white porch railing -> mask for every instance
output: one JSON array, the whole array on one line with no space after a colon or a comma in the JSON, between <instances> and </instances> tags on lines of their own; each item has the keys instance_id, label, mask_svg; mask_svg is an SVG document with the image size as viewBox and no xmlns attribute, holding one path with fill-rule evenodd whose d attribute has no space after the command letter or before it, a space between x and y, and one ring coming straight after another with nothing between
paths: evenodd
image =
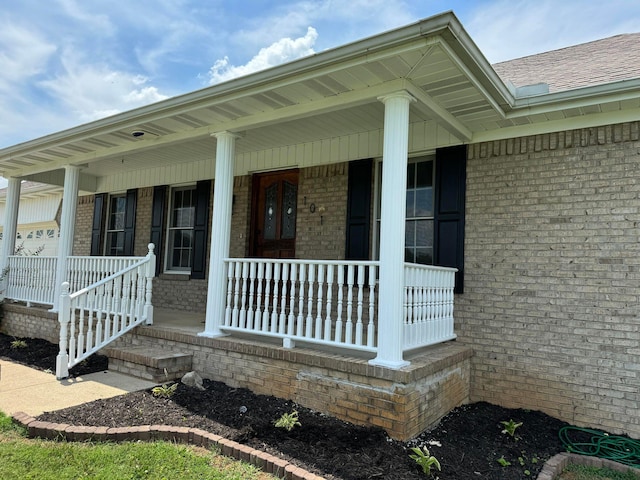
<instances>
[{"instance_id":1,"label":"white porch railing","mask_svg":"<svg viewBox=\"0 0 640 480\"><path fill-rule=\"evenodd\" d=\"M54 305L54 285L58 258L51 256L21 256L15 255L9 257L8 268L6 276L6 288L5 297L15 300L48 305ZM73 256L67 258L67 271L66 278L72 292L79 290L128 267L140 261L142 257L105 257Z\"/></svg>"},{"instance_id":2,"label":"white porch railing","mask_svg":"<svg viewBox=\"0 0 640 480\"><path fill-rule=\"evenodd\" d=\"M326 345L368 352L377 352L377 290L376 274L379 262L254 259L226 259L227 273L227 298L224 322L220 329L229 332L243 332L281 338L285 347L293 347L296 341ZM404 351L456 339L453 329L453 310L455 274L456 269L412 264L405 264L405 292L404 319L397 319L398 328L402 330Z\"/></svg>"},{"instance_id":3,"label":"white porch railing","mask_svg":"<svg viewBox=\"0 0 640 480\"><path fill-rule=\"evenodd\" d=\"M225 259L228 271L227 299L224 323L220 328L224 331L239 331L281 338L286 347L293 347L296 340L339 347L375 352L375 326L376 306L375 299L377 262L252 259Z\"/></svg>"},{"instance_id":4,"label":"white porch railing","mask_svg":"<svg viewBox=\"0 0 640 480\"><path fill-rule=\"evenodd\" d=\"M8 267L6 275L6 288L4 296L13 300L53 305L54 285L56 273L57 257L47 256L20 256L17 255L8 257Z\"/></svg>"},{"instance_id":5,"label":"white porch railing","mask_svg":"<svg viewBox=\"0 0 640 480\"><path fill-rule=\"evenodd\" d=\"M63 283L58 316L60 327L60 350L56 363L56 377L59 379L68 377L68 370L75 365L142 323L153 324L152 289L152 280L155 274L155 259L153 244L150 244L147 256L115 273L73 293L69 293L69 282Z\"/></svg>"},{"instance_id":6,"label":"white porch railing","mask_svg":"<svg viewBox=\"0 0 640 480\"><path fill-rule=\"evenodd\" d=\"M455 339L453 310L454 302L455 268L437 267L406 263L405 268L405 291L403 351L447 341Z\"/></svg>"}]
</instances>

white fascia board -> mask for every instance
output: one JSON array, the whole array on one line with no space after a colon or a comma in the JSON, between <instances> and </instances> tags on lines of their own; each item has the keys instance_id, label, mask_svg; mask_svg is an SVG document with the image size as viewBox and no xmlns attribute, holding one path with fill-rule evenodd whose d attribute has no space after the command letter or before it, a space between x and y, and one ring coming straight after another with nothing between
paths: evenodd
<instances>
[{"instance_id":1,"label":"white fascia board","mask_svg":"<svg viewBox=\"0 0 640 480\"><path fill-rule=\"evenodd\" d=\"M590 106L605 103L640 98L640 79L634 79L611 83L553 93L516 99L513 111L507 114L505 118L516 118L531 115L542 114L553 111Z\"/></svg>"},{"instance_id":2,"label":"white fascia board","mask_svg":"<svg viewBox=\"0 0 640 480\"><path fill-rule=\"evenodd\" d=\"M489 131L475 132L472 137L470 143L477 143L507 139L527 136L571 130L585 128L589 128L621 123L636 121L640 118L640 108L627 110L585 115L558 120L553 120L531 124L501 128Z\"/></svg>"}]
</instances>

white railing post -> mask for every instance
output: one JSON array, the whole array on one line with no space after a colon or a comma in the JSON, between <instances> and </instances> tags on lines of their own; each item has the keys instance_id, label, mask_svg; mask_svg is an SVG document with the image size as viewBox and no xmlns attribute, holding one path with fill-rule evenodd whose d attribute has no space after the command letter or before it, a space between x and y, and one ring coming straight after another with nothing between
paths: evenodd
<instances>
[{"instance_id":1,"label":"white railing post","mask_svg":"<svg viewBox=\"0 0 640 480\"><path fill-rule=\"evenodd\" d=\"M146 318L146 325L153 325L154 313L152 302L152 297L153 279L155 275L156 257L154 252L155 248L154 243L148 243L148 252L147 257L148 261L145 268L146 272L146 287L145 296L144 315Z\"/></svg>"},{"instance_id":2,"label":"white railing post","mask_svg":"<svg viewBox=\"0 0 640 480\"><path fill-rule=\"evenodd\" d=\"M68 366L69 358L67 349L68 347L68 325L70 321L70 308L69 285L66 281L62 285L59 304L58 319L60 327L59 345L60 349L56 359L56 379L63 379L68 377Z\"/></svg>"}]
</instances>

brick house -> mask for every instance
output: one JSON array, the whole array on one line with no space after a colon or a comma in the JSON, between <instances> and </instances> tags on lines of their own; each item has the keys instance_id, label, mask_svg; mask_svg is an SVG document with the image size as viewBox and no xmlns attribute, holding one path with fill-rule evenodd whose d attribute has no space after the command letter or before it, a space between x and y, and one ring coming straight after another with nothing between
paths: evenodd
<instances>
[{"instance_id":1,"label":"brick house","mask_svg":"<svg viewBox=\"0 0 640 480\"><path fill-rule=\"evenodd\" d=\"M150 350L188 356L189 366L214 379L283 397L354 422L382 426L395 438L411 438L461 403L484 400L507 406L542 410L570 422L640 436L640 421L636 414L639 397L638 234L640 210L640 34L623 35L490 66L453 14L444 13L408 26L303 59L19 145L0 150L0 168L9 181L5 233L15 227L22 178L64 187L59 254L50 268L53 290L42 297L53 311L6 304L2 330L58 340L57 313L68 309L59 295L63 281L70 282L68 265L121 257L143 257L153 242L153 295L147 297L145 322L110 345L112 358L124 371L144 362ZM8 244L3 244L2 265L13 265Z\"/></svg>"}]
</instances>

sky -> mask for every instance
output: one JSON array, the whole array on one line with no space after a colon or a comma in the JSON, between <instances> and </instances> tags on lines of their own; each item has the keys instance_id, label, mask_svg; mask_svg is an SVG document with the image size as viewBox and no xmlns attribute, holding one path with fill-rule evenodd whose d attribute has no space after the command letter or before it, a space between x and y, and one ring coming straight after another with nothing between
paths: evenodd
<instances>
[{"instance_id":1,"label":"sky","mask_svg":"<svg viewBox=\"0 0 640 480\"><path fill-rule=\"evenodd\" d=\"M519 57L619 34L640 31L640 3L636 0L609 0L605 2L570 0L289 0L276 1L254 0L0 0L0 149L250 73L332 48L414 22L452 9L473 40L491 63Z\"/></svg>"}]
</instances>

